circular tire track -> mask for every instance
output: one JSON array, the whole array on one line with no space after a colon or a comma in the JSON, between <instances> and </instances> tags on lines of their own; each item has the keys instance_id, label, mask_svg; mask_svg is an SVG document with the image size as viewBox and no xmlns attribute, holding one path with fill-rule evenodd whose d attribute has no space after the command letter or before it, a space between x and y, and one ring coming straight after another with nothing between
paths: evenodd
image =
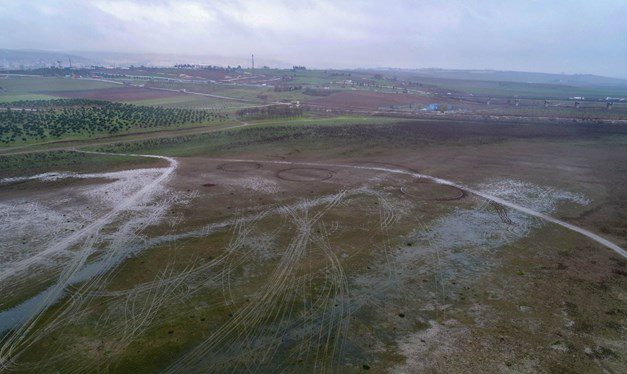
<instances>
[{"instance_id":1,"label":"circular tire track","mask_svg":"<svg viewBox=\"0 0 627 374\"><path fill-rule=\"evenodd\" d=\"M281 170L277 172L276 176L280 179L290 181L306 182L321 181L329 179L333 177L334 171L327 169L323 168L301 167L296 168L290 168Z\"/></svg>"},{"instance_id":2,"label":"circular tire track","mask_svg":"<svg viewBox=\"0 0 627 374\"><path fill-rule=\"evenodd\" d=\"M255 162L250 162L242 161L240 162L229 162L218 165L217 168L218 169L229 172L243 172L252 170L256 170L262 168L262 164Z\"/></svg>"},{"instance_id":3,"label":"circular tire track","mask_svg":"<svg viewBox=\"0 0 627 374\"><path fill-rule=\"evenodd\" d=\"M460 200L465 196L465 192L457 187L444 184L440 184L428 181L417 180L409 184L400 187L400 191L405 194L421 201L449 201Z\"/></svg>"}]
</instances>

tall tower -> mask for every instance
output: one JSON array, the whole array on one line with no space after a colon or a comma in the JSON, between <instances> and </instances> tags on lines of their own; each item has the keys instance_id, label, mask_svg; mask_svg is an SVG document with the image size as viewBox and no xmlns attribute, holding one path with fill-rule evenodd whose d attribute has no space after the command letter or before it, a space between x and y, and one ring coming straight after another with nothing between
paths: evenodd
<instances>
[{"instance_id":1,"label":"tall tower","mask_svg":"<svg viewBox=\"0 0 627 374\"><path fill-rule=\"evenodd\" d=\"M254 74L254 54L251 55L251 60L252 74Z\"/></svg>"}]
</instances>

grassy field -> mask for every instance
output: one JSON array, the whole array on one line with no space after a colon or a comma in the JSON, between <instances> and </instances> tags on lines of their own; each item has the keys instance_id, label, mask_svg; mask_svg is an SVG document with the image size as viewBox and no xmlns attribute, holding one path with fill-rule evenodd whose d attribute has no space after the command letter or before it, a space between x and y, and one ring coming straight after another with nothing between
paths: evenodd
<instances>
[{"instance_id":1,"label":"grassy field","mask_svg":"<svg viewBox=\"0 0 627 374\"><path fill-rule=\"evenodd\" d=\"M0 154L0 371L61 373L70 372L201 372L232 373L266 372L585 373L625 372L627 262L619 250L627 245L627 125L593 118L627 119L623 103L608 111L598 102L591 108L542 107L544 100L526 100L519 108L502 98L499 105L472 106L476 120L439 113L412 119L358 115L334 115L327 106L292 118L243 121L232 114L236 109L279 100L308 100L302 91L276 92L269 86L148 83L159 86L240 98L248 103L186 94L140 101L143 106L73 99L12 104L28 110L0 112L0 138L10 142ZM446 95L446 89L498 96L622 95L621 91L553 85L424 78L424 88ZM41 92L90 91L122 86L70 78L0 78L0 100L48 98ZM390 91L402 91L402 82L364 72L259 70L254 73L288 77L281 83L325 86L335 81L368 79ZM179 77L180 69L137 68L138 72ZM383 94L357 92L369 98L363 113L377 109ZM223 79L224 69L198 71ZM375 90L346 82L334 87ZM422 96L424 104L445 96ZM506 121L490 115L521 116Z\"/></svg>"},{"instance_id":2,"label":"grassy field","mask_svg":"<svg viewBox=\"0 0 627 374\"><path fill-rule=\"evenodd\" d=\"M0 103L10 103L19 101L30 100L48 100L55 99L58 97L54 96L41 94L33 94L29 93L19 94L6 94L6 92L0 92Z\"/></svg>"},{"instance_id":3,"label":"grassy field","mask_svg":"<svg viewBox=\"0 0 627 374\"><path fill-rule=\"evenodd\" d=\"M621 293L625 286L625 262L612 252L572 232L466 193L451 198L451 191L413 176L414 171L443 178L515 201L599 233L619 243L624 243L624 192L627 131L621 126L569 124L530 125L397 120L359 117L259 121L256 126L185 137L173 137L96 147L105 151L136 152L177 156L177 170L148 202L135 205L93 238L96 244L85 267L102 266L104 270L87 281L68 285L62 298L40 315L38 327L25 333L27 344L11 339L18 367L62 371L72 368L107 368L109 372L214 370L224 372L276 370L309 372L321 367L347 372L374 371L416 372L421 368L458 372L468 369L498 371L507 361L514 370L543 369L556 371L595 372L600 366L618 370L623 363ZM65 210L62 222L76 220L75 229L83 227L109 194L131 196L121 174L110 180L73 185L31 182L0 189L7 202L28 193L48 204L62 194L64 207L83 213L79 218ZM8 162L16 170L38 162L53 170L109 170L112 160L126 167L142 166L123 156L56 153L37 156L14 155ZM40 267L2 289L13 301L41 287L42 279L57 283L59 270ZM19 216L43 217L49 211L41 207ZM16 235L14 240L36 247L30 238ZM59 255L58 264L74 264ZM409 173L386 173L384 167ZM79 244L74 253L86 253Z\"/></svg>"},{"instance_id":4,"label":"grassy field","mask_svg":"<svg viewBox=\"0 0 627 374\"><path fill-rule=\"evenodd\" d=\"M118 85L110 83L101 82L86 80L79 80L67 78L22 77L9 76L5 78L0 78L0 103L7 103L24 100L44 100L57 98L56 96L48 94L48 92L57 91L90 90L104 88L117 87Z\"/></svg>"},{"instance_id":5,"label":"grassy field","mask_svg":"<svg viewBox=\"0 0 627 374\"><path fill-rule=\"evenodd\" d=\"M163 164L152 159L123 156L118 156L102 157L101 155L87 154L69 151L52 151L48 152L43 152L26 154L6 155L0 155L0 177L4 178L17 176L32 175L54 171L59 172L65 171L80 172L89 172L109 170L124 170L127 168L155 165Z\"/></svg>"},{"instance_id":6,"label":"grassy field","mask_svg":"<svg viewBox=\"0 0 627 374\"><path fill-rule=\"evenodd\" d=\"M24 77L8 76L5 78L0 79L0 86L5 90L0 94L29 93L36 93L44 91L62 91L85 90L104 88L118 87L119 85L112 83L103 82L91 80L85 80L66 78L48 77Z\"/></svg>"},{"instance_id":7,"label":"grassy field","mask_svg":"<svg viewBox=\"0 0 627 374\"><path fill-rule=\"evenodd\" d=\"M239 109L250 106L250 104L202 96L198 95L189 94L167 98L135 101L134 103L138 105L151 106L161 106L167 108L182 108L205 109L222 112L233 112Z\"/></svg>"},{"instance_id":8,"label":"grassy field","mask_svg":"<svg viewBox=\"0 0 627 374\"><path fill-rule=\"evenodd\" d=\"M617 97L623 97L627 96L627 88L601 87L579 87L555 84L541 84L510 82L502 82L451 80L427 78L415 78L425 83L430 84L445 90L461 92L484 96L505 97L512 97L516 96L528 98L549 99L566 99L570 97L580 96L588 98L604 98L608 96Z\"/></svg>"},{"instance_id":9,"label":"grassy field","mask_svg":"<svg viewBox=\"0 0 627 374\"><path fill-rule=\"evenodd\" d=\"M567 139L581 133L588 133L592 136L614 136L625 133L621 128L615 129L611 126L575 125L570 129L564 125L557 125L553 128L539 125L531 125L523 130L512 125L468 123L463 122L417 121L408 120L350 117L316 119L307 118L278 121L258 121L254 126L191 136L152 139L138 142L92 148L96 150L110 152L158 154L181 157L211 155L217 152L236 153L248 150L256 153L263 152L277 153L308 149L323 151L326 146L357 148L367 151L369 144L375 148L390 146L415 148L444 141L448 144L486 144L502 142L508 136L535 137Z\"/></svg>"},{"instance_id":10,"label":"grassy field","mask_svg":"<svg viewBox=\"0 0 627 374\"><path fill-rule=\"evenodd\" d=\"M344 116L327 118L297 118L286 120L275 120L253 121L251 126L189 136L171 137L165 137L143 141L106 146L89 147L86 149L110 152L116 152L151 153L172 156L191 156L212 154L216 151L241 147L266 148L271 143L276 152L293 148L297 143L306 148L313 147L317 149L324 148L325 144L320 144L315 141L318 136L324 137L325 141L338 145L344 143L369 142L368 136L365 132L357 136L351 135L353 128L376 127L382 131L390 125L409 121L390 118L380 118ZM394 129L388 129L392 134ZM282 138L282 142L277 141Z\"/></svg>"}]
</instances>

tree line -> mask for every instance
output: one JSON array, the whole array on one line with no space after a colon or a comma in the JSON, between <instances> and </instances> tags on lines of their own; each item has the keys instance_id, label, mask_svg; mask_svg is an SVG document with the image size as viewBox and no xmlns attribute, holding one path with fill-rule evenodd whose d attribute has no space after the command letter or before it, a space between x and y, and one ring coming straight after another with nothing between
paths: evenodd
<instances>
[{"instance_id":1,"label":"tree line","mask_svg":"<svg viewBox=\"0 0 627 374\"><path fill-rule=\"evenodd\" d=\"M140 106L102 101L77 99L66 100L34 101L16 102L0 111L0 142L7 144L19 141L55 139L71 135L115 134L133 129L142 128L165 127L214 121L223 121L229 117L227 115L205 110Z\"/></svg>"},{"instance_id":2,"label":"tree line","mask_svg":"<svg viewBox=\"0 0 627 374\"><path fill-rule=\"evenodd\" d=\"M291 105L267 105L269 106L254 107L241 109L237 111L237 115L241 118L256 119L263 119L280 118L300 116L303 114L303 108Z\"/></svg>"}]
</instances>

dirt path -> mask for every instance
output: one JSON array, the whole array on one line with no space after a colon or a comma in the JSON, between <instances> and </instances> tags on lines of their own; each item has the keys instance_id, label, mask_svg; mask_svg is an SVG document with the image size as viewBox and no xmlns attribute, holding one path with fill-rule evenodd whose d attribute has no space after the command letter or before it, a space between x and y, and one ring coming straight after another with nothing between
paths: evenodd
<instances>
[{"instance_id":1,"label":"dirt path","mask_svg":"<svg viewBox=\"0 0 627 374\"><path fill-rule=\"evenodd\" d=\"M300 165L318 167L328 167L347 168L378 171L382 171L390 173L410 175L417 178L426 179L439 184L451 186L466 192L486 199L518 211L544 220L561 226L569 230L579 233L608 248L615 252L624 258L627 258L627 253L624 249L612 242L590 231L542 213L503 199L462 185L448 180L405 170L393 169L382 167L361 166L342 164L335 164L304 162L278 161L255 160L245 159L213 159L222 161L235 162L252 162L287 165Z\"/></svg>"},{"instance_id":2,"label":"dirt path","mask_svg":"<svg viewBox=\"0 0 627 374\"><path fill-rule=\"evenodd\" d=\"M163 183L172 175L178 166L178 161L171 157L156 155L128 154L87 151L83 151L69 148L74 151L89 154L111 155L116 156L144 157L160 159L168 161L170 165L165 169L161 175L127 198L116 204L112 210L90 223L90 224L68 236L52 244L44 250L28 258L14 264L12 267L0 272L0 282L16 274L28 269L32 265L53 254L67 250L81 240L96 234L106 225L111 222L121 213L129 209L143 198L150 195ZM240 124L222 128L223 129L231 129L253 125L243 121L238 121Z\"/></svg>"},{"instance_id":3,"label":"dirt path","mask_svg":"<svg viewBox=\"0 0 627 374\"><path fill-rule=\"evenodd\" d=\"M41 336L45 335L45 330L42 334L30 334L36 327L44 313L62 294L71 281L73 276L83 267L87 259L93 252L93 246L101 235L102 228L113 222L117 217L139 205L146 199L152 198L174 173L178 166L178 162L173 158L164 156L154 155L124 154L125 156L154 158L166 160L171 164L166 168L162 168L160 175L126 198L116 203L109 212L99 217L83 228L68 236L52 244L42 251L21 261L15 263L0 274L0 282L16 275L24 274L31 266L60 252L66 251L79 244L83 246L83 250L76 252L74 257L65 267L59 276L57 283L51 287L42 301L38 302L32 313L21 326L8 335L2 338L3 343L0 347L0 372L9 368L22 350L36 341ZM69 300L69 306L80 305L80 300ZM53 322L53 327L65 315L61 313ZM110 155L109 153L82 151L76 152Z\"/></svg>"},{"instance_id":4,"label":"dirt path","mask_svg":"<svg viewBox=\"0 0 627 374\"><path fill-rule=\"evenodd\" d=\"M141 199L152 194L156 189L172 175L178 166L178 162L173 158L164 156L152 155L124 154L124 156L143 157L156 158L166 160L170 163L169 167L165 168L162 174L126 199L121 201L110 211L83 228L53 244L43 251L37 254L17 263L12 267L0 273L0 282L15 274L25 270L30 266L40 261L50 255L68 249L74 245L80 240L98 232L103 227L114 220L120 213L130 208ZM109 153L82 151L76 151L82 153L112 155L118 155Z\"/></svg>"}]
</instances>

